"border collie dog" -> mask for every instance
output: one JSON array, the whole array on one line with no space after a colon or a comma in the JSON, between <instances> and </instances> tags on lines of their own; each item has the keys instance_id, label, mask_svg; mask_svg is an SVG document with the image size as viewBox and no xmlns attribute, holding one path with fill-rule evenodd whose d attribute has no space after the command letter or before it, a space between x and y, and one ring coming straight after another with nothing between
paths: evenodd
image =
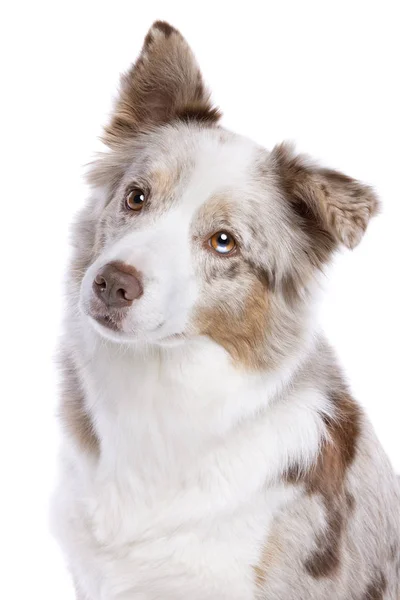
<instances>
[{"instance_id":1,"label":"border collie dog","mask_svg":"<svg viewBox=\"0 0 400 600\"><path fill-rule=\"evenodd\" d=\"M63 380L60 408L63 435L59 481L52 505L52 527L66 557L79 600L398 600L400 596L400 484L363 411L352 397L329 345L316 324L315 311L320 275L339 246L356 247L379 205L372 188L297 154L290 145L282 144L269 151L219 125L220 113L212 104L194 56L180 32L160 20L149 29L139 59L122 78L119 94L103 138L108 150L97 157L90 170L91 197L74 224L72 258L67 281L68 304L61 353Z\"/></svg>"}]
</instances>

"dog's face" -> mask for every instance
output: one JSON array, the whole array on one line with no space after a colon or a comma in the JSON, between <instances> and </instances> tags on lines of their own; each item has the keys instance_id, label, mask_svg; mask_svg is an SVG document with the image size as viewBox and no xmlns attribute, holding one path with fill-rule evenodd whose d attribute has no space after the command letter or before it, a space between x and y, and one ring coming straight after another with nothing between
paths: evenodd
<instances>
[{"instance_id":1,"label":"dog's face","mask_svg":"<svg viewBox=\"0 0 400 600\"><path fill-rule=\"evenodd\" d=\"M197 336L208 336L227 350L234 359L252 368L261 368L274 361L300 337L315 274L324 266L339 243L352 247L357 244L377 206L376 198L370 189L339 173L314 166L282 144L270 153L246 139L228 132L218 125L219 113L211 105L194 57L181 35L167 24L158 22L150 29L138 62L123 79L121 93L105 136L110 152L97 160L92 169L91 181L95 189L93 202L84 216L91 232L78 260L85 270L80 286L80 306L97 333L118 342L169 344L180 343Z\"/></svg>"},{"instance_id":2,"label":"dog's face","mask_svg":"<svg viewBox=\"0 0 400 600\"><path fill-rule=\"evenodd\" d=\"M100 253L86 273L82 288L83 305L98 331L111 338L164 343L182 336L200 333L201 310L215 306L243 304L249 293L259 282L257 270L261 271L263 263L256 255L265 252L265 235L253 225L253 214L259 214L262 204L268 201L268 182L262 180L262 163L267 158L264 152L252 143L218 129L176 123L136 138L130 145L131 160L99 217L97 229ZM271 225L271 242L276 229Z\"/></svg>"}]
</instances>

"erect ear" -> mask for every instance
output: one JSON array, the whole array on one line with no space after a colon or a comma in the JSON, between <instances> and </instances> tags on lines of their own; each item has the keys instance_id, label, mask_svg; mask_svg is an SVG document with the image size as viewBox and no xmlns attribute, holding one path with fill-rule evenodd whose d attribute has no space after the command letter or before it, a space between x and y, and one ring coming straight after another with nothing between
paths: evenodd
<instances>
[{"instance_id":1,"label":"erect ear","mask_svg":"<svg viewBox=\"0 0 400 600\"><path fill-rule=\"evenodd\" d=\"M282 144L275 147L272 152L271 157L279 176L280 182L287 197L299 214L305 219L311 219L337 242L344 244L347 248L353 248L360 242L369 222L370 217L375 215L379 208L379 202L373 190L369 187L339 172L321 167L312 163L307 157L296 155L291 144Z\"/></svg>"},{"instance_id":2,"label":"erect ear","mask_svg":"<svg viewBox=\"0 0 400 600\"><path fill-rule=\"evenodd\" d=\"M205 86L198 65L190 48L181 34L169 24L158 20L151 27L145 39L141 53L137 61L126 74L122 76L119 96L110 123L105 129L104 142L111 147L117 146L125 140L153 126L166 123L175 119L188 119L212 123L217 121L220 116L218 109L213 107L210 101L210 95Z\"/></svg>"}]
</instances>

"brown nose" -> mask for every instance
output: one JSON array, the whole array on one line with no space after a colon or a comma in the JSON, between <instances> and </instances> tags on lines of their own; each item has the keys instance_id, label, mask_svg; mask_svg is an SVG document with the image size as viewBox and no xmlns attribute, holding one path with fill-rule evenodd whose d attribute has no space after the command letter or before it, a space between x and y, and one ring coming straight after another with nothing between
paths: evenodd
<instances>
[{"instance_id":1,"label":"brown nose","mask_svg":"<svg viewBox=\"0 0 400 600\"><path fill-rule=\"evenodd\" d=\"M123 263L113 262L107 264L99 270L93 282L93 289L96 295L110 308L123 308L131 305L133 301L141 296L142 292L142 287L135 269Z\"/></svg>"}]
</instances>

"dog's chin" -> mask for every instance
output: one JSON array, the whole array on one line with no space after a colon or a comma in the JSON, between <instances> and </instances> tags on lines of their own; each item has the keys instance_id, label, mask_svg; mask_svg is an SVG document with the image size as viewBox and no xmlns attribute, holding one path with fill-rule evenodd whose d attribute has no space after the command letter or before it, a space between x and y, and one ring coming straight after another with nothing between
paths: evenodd
<instances>
[{"instance_id":1,"label":"dog's chin","mask_svg":"<svg viewBox=\"0 0 400 600\"><path fill-rule=\"evenodd\" d=\"M107 316L95 317L89 314L88 319L93 329L102 337L108 340L118 343L132 343L136 340L136 336L134 336L130 333L125 332L121 326L112 321L110 317Z\"/></svg>"},{"instance_id":2,"label":"dog's chin","mask_svg":"<svg viewBox=\"0 0 400 600\"><path fill-rule=\"evenodd\" d=\"M106 315L102 316L98 316L88 315L89 322L98 335L110 341L120 344L136 344L157 345L165 347L175 347L182 344L187 340L187 336L183 332L172 333L163 331L163 327L159 327L147 332L143 331L137 332L125 331L122 325L117 323L110 317Z\"/></svg>"}]
</instances>

